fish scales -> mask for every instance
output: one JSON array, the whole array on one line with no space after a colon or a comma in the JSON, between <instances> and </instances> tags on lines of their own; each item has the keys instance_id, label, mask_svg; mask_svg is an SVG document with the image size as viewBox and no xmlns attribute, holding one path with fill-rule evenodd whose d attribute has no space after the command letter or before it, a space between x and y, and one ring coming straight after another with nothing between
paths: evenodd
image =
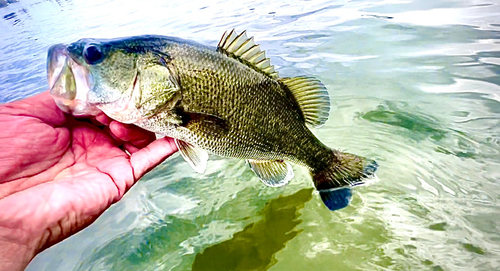
<instances>
[{"instance_id":1,"label":"fish scales","mask_svg":"<svg viewBox=\"0 0 500 271\"><path fill-rule=\"evenodd\" d=\"M173 137L183 157L198 172L204 172L207 165L208 153L226 157L246 159L251 168L264 184L275 187L285 185L294 176L289 161L307 167L323 201L330 210L346 207L351 197L351 186L362 184L365 179L373 177L377 166L375 161L329 148L313 135L309 127L318 127L325 123L328 118L330 107L329 95L325 87L319 80L309 77L280 78L263 51L243 32L238 34L233 30L224 34L217 48L214 48L178 38L150 35L108 40L83 39L69 45L55 45L49 49L48 74L51 93L62 110L76 115L93 114L99 110L118 121L134 124L163 136Z\"/></svg>"},{"instance_id":2,"label":"fish scales","mask_svg":"<svg viewBox=\"0 0 500 271\"><path fill-rule=\"evenodd\" d=\"M197 112L215 116L227 122L228 130L218 132L208 127L202 127L185 131L185 136L197 145L217 155L230 157L271 160L287 158L294 162L307 165L330 159L330 150L319 142L305 125L303 116L298 106L287 89L278 82L231 58L209 49L201 49L185 45L173 43L165 48L171 57L173 66L176 68L182 88L182 99L179 105L185 112ZM166 130L160 128L157 132L168 134ZM303 146L298 147L296 142L302 142ZM147 128L148 124L140 124Z\"/></svg>"}]
</instances>

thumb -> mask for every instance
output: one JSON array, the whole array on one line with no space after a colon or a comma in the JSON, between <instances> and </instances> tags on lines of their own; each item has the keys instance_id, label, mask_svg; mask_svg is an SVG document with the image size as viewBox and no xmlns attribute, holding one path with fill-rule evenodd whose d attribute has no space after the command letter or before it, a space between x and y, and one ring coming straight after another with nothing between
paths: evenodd
<instances>
[{"instance_id":1,"label":"thumb","mask_svg":"<svg viewBox=\"0 0 500 271\"><path fill-rule=\"evenodd\" d=\"M165 137L164 138L158 139L154 141L147 146L138 151L133 153L130 158L130 162L133 169L135 181L139 179L153 168L162 162L178 150L173 138Z\"/></svg>"}]
</instances>

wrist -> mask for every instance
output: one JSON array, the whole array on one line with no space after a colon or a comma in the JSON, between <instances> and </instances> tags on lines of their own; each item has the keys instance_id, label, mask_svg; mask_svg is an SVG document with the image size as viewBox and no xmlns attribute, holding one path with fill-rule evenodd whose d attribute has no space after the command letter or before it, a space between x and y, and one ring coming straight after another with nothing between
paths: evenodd
<instances>
[{"instance_id":1,"label":"wrist","mask_svg":"<svg viewBox=\"0 0 500 271\"><path fill-rule=\"evenodd\" d=\"M16 233L14 229L6 228L0 225L0 270L13 270L11 271L24 270L29 263L36 255L35 240L22 240L23 238L19 239L19 233Z\"/></svg>"},{"instance_id":2,"label":"wrist","mask_svg":"<svg viewBox=\"0 0 500 271\"><path fill-rule=\"evenodd\" d=\"M26 222L33 221L35 215L27 209L22 203L28 202L21 198L16 198L14 194L0 199L0 213L0 270L24 270L29 263L41 249L40 246L43 240L43 232L37 227L26 226Z\"/></svg>"}]
</instances>

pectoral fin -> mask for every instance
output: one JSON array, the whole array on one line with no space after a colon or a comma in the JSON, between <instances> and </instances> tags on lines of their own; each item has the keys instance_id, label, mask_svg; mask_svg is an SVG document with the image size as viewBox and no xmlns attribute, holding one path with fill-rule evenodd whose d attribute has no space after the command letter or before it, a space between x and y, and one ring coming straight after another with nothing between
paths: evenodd
<instances>
[{"instance_id":1,"label":"pectoral fin","mask_svg":"<svg viewBox=\"0 0 500 271\"><path fill-rule=\"evenodd\" d=\"M278 187L286 185L294 176L293 170L290 164L284 161L280 160L273 160L275 161L267 160L255 160L249 159L247 160L252 170L261 180L265 185L272 187Z\"/></svg>"},{"instance_id":2,"label":"pectoral fin","mask_svg":"<svg viewBox=\"0 0 500 271\"><path fill-rule=\"evenodd\" d=\"M215 137L227 134L229 131L229 125L225 120L220 118L216 116L199 113L184 112L180 114L182 114L183 126L194 132L198 133L202 133L206 136Z\"/></svg>"},{"instance_id":3,"label":"pectoral fin","mask_svg":"<svg viewBox=\"0 0 500 271\"><path fill-rule=\"evenodd\" d=\"M175 142L182 156L195 171L199 173L203 173L206 169L209 156L206 150L196 147L186 142L176 139L175 138Z\"/></svg>"}]
</instances>

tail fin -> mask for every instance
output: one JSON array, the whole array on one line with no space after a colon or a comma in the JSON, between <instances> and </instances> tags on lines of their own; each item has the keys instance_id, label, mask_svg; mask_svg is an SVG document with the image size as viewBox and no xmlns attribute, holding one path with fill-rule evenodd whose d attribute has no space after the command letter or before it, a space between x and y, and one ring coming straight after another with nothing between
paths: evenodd
<instances>
[{"instance_id":1,"label":"tail fin","mask_svg":"<svg viewBox=\"0 0 500 271\"><path fill-rule=\"evenodd\" d=\"M350 187L363 184L363 180L369 178L373 177L378 165L374 160L369 160L359 156L347 153L343 153L338 151L333 151L332 159L330 165L322 169L318 170L313 169L311 173L316 189L318 190L324 203L330 210L334 211L348 206L352 196L352 192Z\"/></svg>"}]
</instances>

